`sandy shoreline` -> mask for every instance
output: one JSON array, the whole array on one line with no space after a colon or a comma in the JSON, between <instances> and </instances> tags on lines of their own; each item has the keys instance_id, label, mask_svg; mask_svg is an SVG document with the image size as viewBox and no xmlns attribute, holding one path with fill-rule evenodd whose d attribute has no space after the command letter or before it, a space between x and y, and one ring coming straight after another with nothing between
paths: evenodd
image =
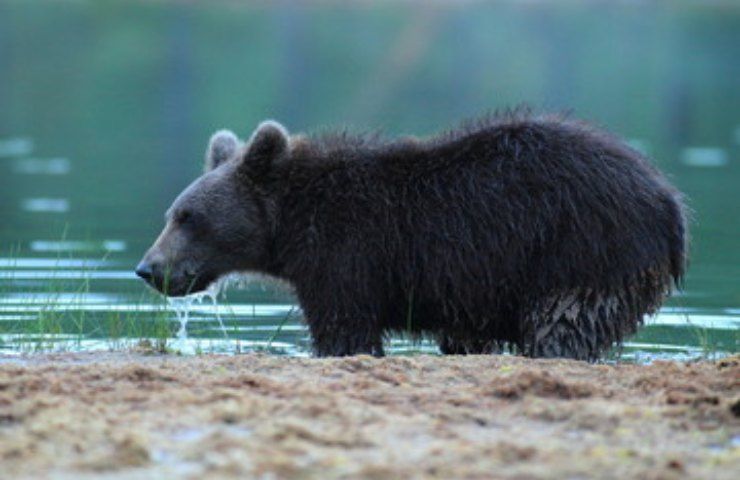
<instances>
[{"instance_id":1,"label":"sandy shoreline","mask_svg":"<svg viewBox=\"0 0 740 480\"><path fill-rule=\"evenodd\" d=\"M591 365L579 362L534 360L503 356L304 359L256 355L179 357L116 353L34 355L23 358L0 357L0 470L10 478L172 478L357 478L716 478L736 478L740 469L740 357L689 364L659 362L652 365Z\"/></svg>"}]
</instances>

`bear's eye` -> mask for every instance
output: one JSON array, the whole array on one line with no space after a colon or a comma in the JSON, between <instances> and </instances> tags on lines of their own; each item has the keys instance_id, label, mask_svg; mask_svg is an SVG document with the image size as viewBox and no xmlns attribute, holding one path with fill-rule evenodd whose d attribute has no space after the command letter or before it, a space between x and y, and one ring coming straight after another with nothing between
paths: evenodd
<instances>
[{"instance_id":1,"label":"bear's eye","mask_svg":"<svg viewBox=\"0 0 740 480\"><path fill-rule=\"evenodd\" d=\"M176 223L180 225L184 225L192 222L193 218L194 218L192 212L191 212L187 210L183 210L183 211L178 212L175 218Z\"/></svg>"},{"instance_id":2,"label":"bear's eye","mask_svg":"<svg viewBox=\"0 0 740 480\"><path fill-rule=\"evenodd\" d=\"M203 233L207 227L207 219L197 211L187 209L176 212L173 217L172 220L175 225L182 230L191 234L196 234Z\"/></svg>"}]
</instances>

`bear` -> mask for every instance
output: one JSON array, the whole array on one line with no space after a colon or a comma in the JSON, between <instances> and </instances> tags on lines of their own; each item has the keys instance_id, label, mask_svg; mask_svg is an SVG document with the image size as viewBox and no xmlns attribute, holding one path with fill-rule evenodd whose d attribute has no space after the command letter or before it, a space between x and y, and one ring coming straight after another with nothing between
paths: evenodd
<instances>
[{"instance_id":1,"label":"bear","mask_svg":"<svg viewBox=\"0 0 740 480\"><path fill-rule=\"evenodd\" d=\"M455 129L427 138L404 137L396 139L342 132L292 136L277 121L264 121L245 142L229 131L219 131L210 138L203 175L182 192L167 211L165 228L135 272L164 295L180 296L203 290L222 276L236 272L257 272L286 281L294 290L311 335L316 356L384 355L383 339L401 333L435 340L443 354L487 354L507 349L529 357L559 357L594 361L635 331L683 281L687 260L687 212L682 195L647 158L610 133L569 116L517 110L465 122Z\"/></svg>"}]
</instances>

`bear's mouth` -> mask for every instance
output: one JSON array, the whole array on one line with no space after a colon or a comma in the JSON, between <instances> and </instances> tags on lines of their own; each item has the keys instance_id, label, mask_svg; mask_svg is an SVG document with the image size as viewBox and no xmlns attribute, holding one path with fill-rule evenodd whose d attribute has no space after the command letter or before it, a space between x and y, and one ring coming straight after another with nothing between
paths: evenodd
<instances>
[{"instance_id":1,"label":"bear's mouth","mask_svg":"<svg viewBox=\"0 0 740 480\"><path fill-rule=\"evenodd\" d=\"M208 273L192 274L191 273L175 276L171 276L168 278L154 278L147 280L147 284L162 294L168 297L182 297L201 292L206 290L216 281L218 277Z\"/></svg>"}]
</instances>

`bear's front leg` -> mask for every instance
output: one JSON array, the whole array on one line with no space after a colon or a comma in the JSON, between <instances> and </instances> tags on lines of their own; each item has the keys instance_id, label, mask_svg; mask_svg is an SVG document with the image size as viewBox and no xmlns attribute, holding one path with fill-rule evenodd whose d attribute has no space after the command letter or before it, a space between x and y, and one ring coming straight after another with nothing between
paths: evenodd
<instances>
[{"instance_id":1,"label":"bear's front leg","mask_svg":"<svg viewBox=\"0 0 740 480\"><path fill-rule=\"evenodd\" d=\"M381 357L385 355L382 343L382 335L367 327L364 320L351 320L345 317L344 321L337 319L339 323L332 323L333 327L325 328L324 321L308 321L309 328L311 333L315 355L319 357L342 356L365 354Z\"/></svg>"},{"instance_id":2,"label":"bear's front leg","mask_svg":"<svg viewBox=\"0 0 740 480\"><path fill-rule=\"evenodd\" d=\"M379 357L384 356L382 341L382 331L379 327L377 317L368 313L370 310L363 312L346 309L337 309L335 304L328 308L324 305L307 305L302 301L305 318L311 334L314 351L317 357L340 356L345 356L361 354L367 354Z\"/></svg>"},{"instance_id":3,"label":"bear's front leg","mask_svg":"<svg viewBox=\"0 0 740 480\"><path fill-rule=\"evenodd\" d=\"M385 300L384 283L378 280L375 271L367 265L368 257L360 254L353 248L337 246L328 257L315 257L314 269L304 272L304 277L294 280L297 296L312 337L314 353L320 357L364 354L384 356L382 341L383 333L382 313Z\"/></svg>"},{"instance_id":4,"label":"bear's front leg","mask_svg":"<svg viewBox=\"0 0 740 480\"><path fill-rule=\"evenodd\" d=\"M303 298L300 303L312 338L314 354L319 357L343 357L349 355L365 354L380 357L384 356L383 347L383 333L378 321L378 317L372 313L372 308L369 304L363 309L363 304L355 301L350 305L344 305L340 302L327 302L327 296L316 300ZM338 300L342 297L334 296Z\"/></svg>"}]
</instances>

